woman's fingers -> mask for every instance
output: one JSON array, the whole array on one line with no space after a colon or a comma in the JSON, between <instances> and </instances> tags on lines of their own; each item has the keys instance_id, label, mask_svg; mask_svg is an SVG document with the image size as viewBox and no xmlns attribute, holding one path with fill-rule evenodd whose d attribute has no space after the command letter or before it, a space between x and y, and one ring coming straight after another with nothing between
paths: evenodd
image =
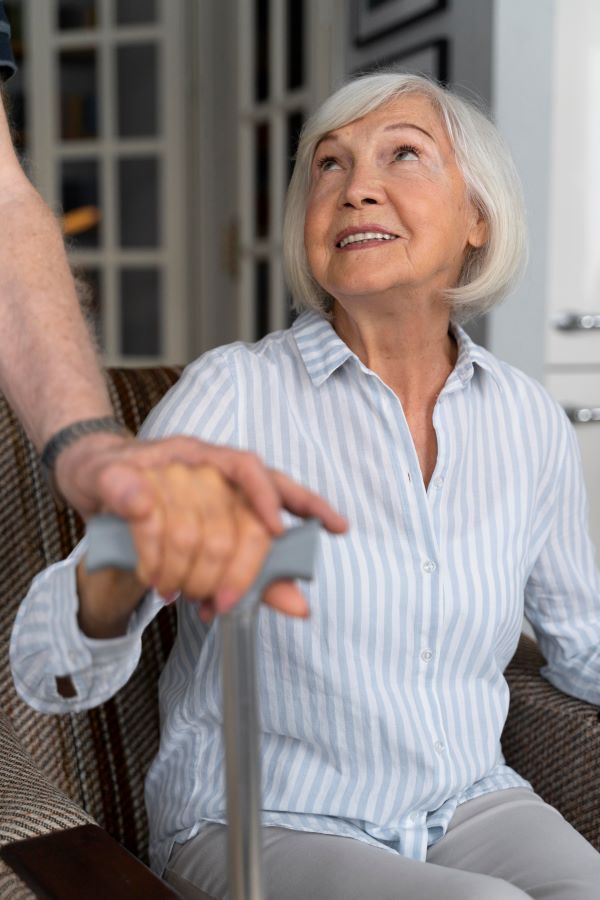
<instances>
[{"instance_id":1,"label":"woman's fingers","mask_svg":"<svg viewBox=\"0 0 600 900\"><path fill-rule=\"evenodd\" d=\"M144 474L145 490L146 496L151 498L150 510L140 518L128 521L136 551L138 562L136 571L139 578L146 585L155 586L159 578L163 561L166 518L165 492L161 488L160 480L152 476L149 469Z\"/></svg>"},{"instance_id":2,"label":"woman's fingers","mask_svg":"<svg viewBox=\"0 0 600 900\"><path fill-rule=\"evenodd\" d=\"M265 527L238 492L235 507L236 537L235 551L222 575L220 583L214 594L214 608L217 613L225 612L239 600L255 582L271 547L271 536Z\"/></svg>"},{"instance_id":3,"label":"woman's fingers","mask_svg":"<svg viewBox=\"0 0 600 900\"><path fill-rule=\"evenodd\" d=\"M239 539L237 523L237 507L240 501L237 490L233 488L215 467L203 467L202 476L194 486L201 514L203 534L187 578L181 589L186 596L194 599L212 597L223 586L225 576L238 550Z\"/></svg>"},{"instance_id":4,"label":"woman's fingers","mask_svg":"<svg viewBox=\"0 0 600 900\"><path fill-rule=\"evenodd\" d=\"M145 582L152 585L164 598L179 590L190 598L218 597L217 605L230 605L245 593L257 577L271 544L271 537L266 527L246 503L237 488L233 487L216 467L205 465L193 468L179 463L146 471L145 476L153 491L154 509L153 515L132 526L139 557L138 572Z\"/></svg>"},{"instance_id":5,"label":"woman's fingers","mask_svg":"<svg viewBox=\"0 0 600 900\"><path fill-rule=\"evenodd\" d=\"M163 526L164 530L160 562L154 573L153 585L163 597L167 597L187 583L190 571L194 565L200 548L205 538L201 510L202 499L201 486L203 472L199 468L194 475L187 466L177 463L152 474L152 478L161 494L164 511Z\"/></svg>"},{"instance_id":6,"label":"woman's fingers","mask_svg":"<svg viewBox=\"0 0 600 900\"><path fill-rule=\"evenodd\" d=\"M206 464L193 467L177 462L143 471L146 486L152 497L152 512L131 525L139 560L138 575L143 582L155 588L165 599L178 591L198 605L200 617L207 622L216 613L226 612L245 594L257 578L271 547L272 533L245 495L224 476L219 468ZM320 516L331 530L345 531L345 521L318 497L307 492L279 473L270 473L271 482L292 510L300 514L307 512ZM279 582L266 591L265 602L288 615L303 616L308 614L307 603L293 582Z\"/></svg>"},{"instance_id":7,"label":"woman's fingers","mask_svg":"<svg viewBox=\"0 0 600 900\"><path fill-rule=\"evenodd\" d=\"M280 612L296 617L304 618L310 616L310 609L306 600L297 586L293 581L280 581L274 583L267 588L263 599L266 604Z\"/></svg>"},{"instance_id":8,"label":"woman's fingers","mask_svg":"<svg viewBox=\"0 0 600 900\"><path fill-rule=\"evenodd\" d=\"M265 592L263 600L269 606L277 611L294 617L305 618L310 615L310 609L306 600L297 586L291 581L279 581L269 586ZM222 603L222 609L217 609L212 597L196 602L199 617L201 621L207 624L211 623L217 614L222 614L233 608L227 603Z\"/></svg>"}]
</instances>

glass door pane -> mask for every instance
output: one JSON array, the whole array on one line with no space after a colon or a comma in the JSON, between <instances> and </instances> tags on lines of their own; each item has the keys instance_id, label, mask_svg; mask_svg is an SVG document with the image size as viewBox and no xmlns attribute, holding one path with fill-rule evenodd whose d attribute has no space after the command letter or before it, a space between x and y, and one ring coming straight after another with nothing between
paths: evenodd
<instances>
[{"instance_id":1,"label":"glass door pane","mask_svg":"<svg viewBox=\"0 0 600 900\"><path fill-rule=\"evenodd\" d=\"M304 83L305 38L304 34L305 18L305 0L288 0L287 5L287 89L292 90L302 87Z\"/></svg>"},{"instance_id":2,"label":"glass door pane","mask_svg":"<svg viewBox=\"0 0 600 900\"><path fill-rule=\"evenodd\" d=\"M158 55L156 43L123 45L116 48L116 60L117 82L119 86L118 99L117 128L119 137L149 137L158 135Z\"/></svg>"},{"instance_id":3,"label":"glass door pane","mask_svg":"<svg viewBox=\"0 0 600 900\"><path fill-rule=\"evenodd\" d=\"M71 247L89 248L100 246L101 214L99 204L99 161L93 159L63 161L61 169L61 187L62 207L64 215L64 230Z\"/></svg>"},{"instance_id":4,"label":"glass door pane","mask_svg":"<svg viewBox=\"0 0 600 900\"><path fill-rule=\"evenodd\" d=\"M97 19L96 0L59 0L57 9L58 15L58 29L62 31L74 29L94 28L97 24Z\"/></svg>"},{"instance_id":5,"label":"glass door pane","mask_svg":"<svg viewBox=\"0 0 600 900\"><path fill-rule=\"evenodd\" d=\"M99 99L97 69L97 56L95 47L64 50L59 55L61 112L61 140L80 140L98 137L98 111Z\"/></svg>"},{"instance_id":6,"label":"glass door pane","mask_svg":"<svg viewBox=\"0 0 600 900\"><path fill-rule=\"evenodd\" d=\"M116 21L118 25L143 24L155 23L157 14L156 0L116 0Z\"/></svg>"},{"instance_id":7,"label":"glass door pane","mask_svg":"<svg viewBox=\"0 0 600 900\"><path fill-rule=\"evenodd\" d=\"M117 195L119 207L120 244L121 248L157 248L160 244L159 177L160 165L159 160L153 157L119 159L118 168Z\"/></svg>"},{"instance_id":8,"label":"glass door pane","mask_svg":"<svg viewBox=\"0 0 600 900\"><path fill-rule=\"evenodd\" d=\"M120 317L121 353L125 356L141 356L158 357L161 352L161 318L160 313L161 299L161 272L155 268L127 268L122 270L120 280Z\"/></svg>"}]
</instances>

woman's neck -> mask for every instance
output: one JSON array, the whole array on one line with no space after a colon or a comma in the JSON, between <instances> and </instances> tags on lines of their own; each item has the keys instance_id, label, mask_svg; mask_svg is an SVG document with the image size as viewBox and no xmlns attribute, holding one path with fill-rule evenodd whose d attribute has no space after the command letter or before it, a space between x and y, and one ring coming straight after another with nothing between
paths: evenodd
<instances>
[{"instance_id":1,"label":"woman's neck","mask_svg":"<svg viewBox=\"0 0 600 900\"><path fill-rule=\"evenodd\" d=\"M366 307L349 310L335 300L332 324L339 336L368 368L375 372L399 397L405 407L433 405L457 359L457 344L449 331L449 314L447 308L439 304L427 309L396 309L392 315L382 315Z\"/></svg>"}]
</instances>

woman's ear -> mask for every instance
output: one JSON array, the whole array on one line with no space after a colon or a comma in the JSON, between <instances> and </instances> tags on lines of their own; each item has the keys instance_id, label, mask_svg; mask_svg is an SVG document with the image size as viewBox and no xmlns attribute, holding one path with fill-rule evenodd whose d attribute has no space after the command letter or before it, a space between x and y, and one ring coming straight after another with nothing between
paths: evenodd
<instances>
[{"instance_id":1,"label":"woman's ear","mask_svg":"<svg viewBox=\"0 0 600 900\"><path fill-rule=\"evenodd\" d=\"M484 217L483 213L474 206L473 209L474 214L473 223L469 232L467 241L468 245L474 248L478 248L483 246L487 243L489 236L489 229L487 221Z\"/></svg>"}]
</instances>

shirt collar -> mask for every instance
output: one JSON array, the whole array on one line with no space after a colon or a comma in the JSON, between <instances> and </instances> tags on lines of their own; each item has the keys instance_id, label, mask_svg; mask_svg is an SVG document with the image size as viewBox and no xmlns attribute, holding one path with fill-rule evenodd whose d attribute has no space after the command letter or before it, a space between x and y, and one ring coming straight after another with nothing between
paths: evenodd
<instances>
[{"instance_id":1,"label":"shirt collar","mask_svg":"<svg viewBox=\"0 0 600 900\"><path fill-rule=\"evenodd\" d=\"M322 384L341 366L354 354L348 346L337 334L328 320L315 311L309 310L301 314L292 325L292 331L300 354L310 377L317 388Z\"/></svg>"},{"instance_id":2,"label":"shirt collar","mask_svg":"<svg viewBox=\"0 0 600 900\"><path fill-rule=\"evenodd\" d=\"M300 354L310 377L316 387L321 385L350 358L356 357L348 346L337 334L328 320L314 310L302 312L292 325L292 331ZM499 361L482 347L476 344L460 326L451 324L450 328L457 342L458 350L457 362L451 377L456 377L464 387L474 375L475 365L488 372L501 388L502 382L501 370Z\"/></svg>"},{"instance_id":3,"label":"shirt collar","mask_svg":"<svg viewBox=\"0 0 600 900\"><path fill-rule=\"evenodd\" d=\"M502 388L503 380L500 362L487 350L474 342L463 328L455 324L451 324L450 329L457 342L458 352L457 360L453 373L460 381L463 386L469 382L474 374L476 365L491 375L498 387Z\"/></svg>"}]
</instances>

